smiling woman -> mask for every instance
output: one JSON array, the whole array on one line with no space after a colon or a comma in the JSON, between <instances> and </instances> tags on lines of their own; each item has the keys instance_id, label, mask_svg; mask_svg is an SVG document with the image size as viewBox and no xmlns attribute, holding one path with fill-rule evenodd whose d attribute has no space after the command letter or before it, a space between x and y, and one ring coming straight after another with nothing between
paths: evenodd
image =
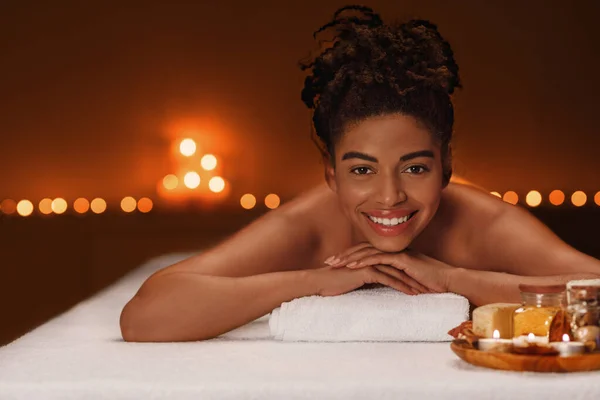
<instances>
[{"instance_id":1,"label":"smiling woman","mask_svg":"<svg viewBox=\"0 0 600 400\"><path fill-rule=\"evenodd\" d=\"M439 145L428 130L418 125L415 118L406 114L395 113L389 115L371 117L348 128L336 145L336 153L340 155L338 160L329 161L326 170L327 181L332 190L337 193L341 207L349 218L355 221L355 225L363 235L364 239L383 251L403 251L429 223L435 214L438 207L442 190L445 185Z\"/></svg>"},{"instance_id":2,"label":"smiling woman","mask_svg":"<svg viewBox=\"0 0 600 400\"><path fill-rule=\"evenodd\" d=\"M300 66L309 72L300 98L312 111L317 144L323 156L325 183L267 214L208 251L158 271L147 280L121 313L121 329L125 341L172 341L199 340L215 337L267 314L284 302L308 295L335 296L371 283L383 284L410 295L437 292L454 292L464 296L477 305L493 302L515 302L520 298L518 284L547 284L600 275L600 262L569 247L530 214L476 188L450 183L452 174L451 145L454 117L451 94L461 84L452 51L434 24L423 20L384 24L380 16L367 7L345 7L335 13L332 21L318 30L318 34L333 33L327 48Z\"/></svg>"}]
</instances>

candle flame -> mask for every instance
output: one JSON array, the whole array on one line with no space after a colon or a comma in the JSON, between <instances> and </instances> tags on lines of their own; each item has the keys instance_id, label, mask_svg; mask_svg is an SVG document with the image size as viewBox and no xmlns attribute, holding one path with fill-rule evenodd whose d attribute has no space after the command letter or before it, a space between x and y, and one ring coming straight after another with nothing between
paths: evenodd
<instances>
[{"instance_id":1,"label":"candle flame","mask_svg":"<svg viewBox=\"0 0 600 400\"><path fill-rule=\"evenodd\" d=\"M535 341L535 335L533 333L529 333L527 339L530 343L531 342Z\"/></svg>"},{"instance_id":2,"label":"candle flame","mask_svg":"<svg viewBox=\"0 0 600 400\"><path fill-rule=\"evenodd\" d=\"M569 342L570 340L569 335L567 334L563 334L562 339L563 342Z\"/></svg>"},{"instance_id":3,"label":"candle flame","mask_svg":"<svg viewBox=\"0 0 600 400\"><path fill-rule=\"evenodd\" d=\"M500 337L500 335L499 330L494 330L493 333L493 338L495 339L499 339Z\"/></svg>"}]
</instances>

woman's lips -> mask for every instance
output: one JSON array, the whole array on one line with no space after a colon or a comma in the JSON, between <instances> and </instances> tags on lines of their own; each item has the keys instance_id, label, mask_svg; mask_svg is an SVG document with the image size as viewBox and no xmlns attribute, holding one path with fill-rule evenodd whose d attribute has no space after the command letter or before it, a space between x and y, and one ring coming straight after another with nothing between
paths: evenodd
<instances>
[{"instance_id":1,"label":"woman's lips","mask_svg":"<svg viewBox=\"0 0 600 400\"><path fill-rule=\"evenodd\" d=\"M409 215L409 219L404 223L400 223L394 226L388 226L378 223L372 221L367 214L363 214L367 220L368 223L375 232L379 235L385 237L391 237L399 235L406 230L408 226L414 218L413 218L417 211L415 211Z\"/></svg>"}]
</instances>

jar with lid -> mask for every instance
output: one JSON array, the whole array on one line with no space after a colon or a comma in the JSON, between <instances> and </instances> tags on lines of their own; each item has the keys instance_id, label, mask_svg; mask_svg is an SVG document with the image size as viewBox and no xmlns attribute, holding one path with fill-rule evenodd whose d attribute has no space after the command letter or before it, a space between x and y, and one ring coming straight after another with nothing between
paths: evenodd
<instances>
[{"instance_id":1,"label":"jar with lid","mask_svg":"<svg viewBox=\"0 0 600 400\"><path fill-rule=\"evenodd\" d=\"M566 309L567 313L567 320L569 321L572 335L574 339L585 343L590 350L598 350L600 347L600 284L595 280L584 281L572 281L567 284L567 296L568 304Z\"/></svg>"},{"instance_id":2,"label":"jar with lid","mask_svg":"<svg viewBox=\"0 0 600 400\"><path fill-rule=\"evenodd\" d=\"M548 338L551 323L557 313L562 310L565 304L565 285L553 285L545 286L520 284L519 288L521 292L522 306L516 310L513 315L513 337L526 336L532 333L537 337L543 337Z\"/></svg>"}]
</instances>

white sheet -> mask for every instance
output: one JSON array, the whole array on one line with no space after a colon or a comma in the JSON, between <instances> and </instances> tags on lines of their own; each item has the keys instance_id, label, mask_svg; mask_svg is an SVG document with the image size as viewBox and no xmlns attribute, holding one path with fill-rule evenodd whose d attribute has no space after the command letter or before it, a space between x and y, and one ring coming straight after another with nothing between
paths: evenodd
<instances>
[{"instance_id":1,"label":"white sheet","mask_svg":"<svg viewBox=\"0 0 600 400\"><path fill-rule=\"evenodd\" d=\"M172 255L156 259L93 298L86 301L14 342L0 349L0 399L247 399L497 399L600 399L600 372L569 374L516 373L483 369L464 363L451 352L448 343L397 343L357 342L335 343L287 343L270 340L267 319L259 320L219 338L204 342L151 344L125 343L120 338L118 319L121 308L151 272L186 255ZM250 336L255 339L239 340L235 338Z\"/></svg>"}]
</instances>

